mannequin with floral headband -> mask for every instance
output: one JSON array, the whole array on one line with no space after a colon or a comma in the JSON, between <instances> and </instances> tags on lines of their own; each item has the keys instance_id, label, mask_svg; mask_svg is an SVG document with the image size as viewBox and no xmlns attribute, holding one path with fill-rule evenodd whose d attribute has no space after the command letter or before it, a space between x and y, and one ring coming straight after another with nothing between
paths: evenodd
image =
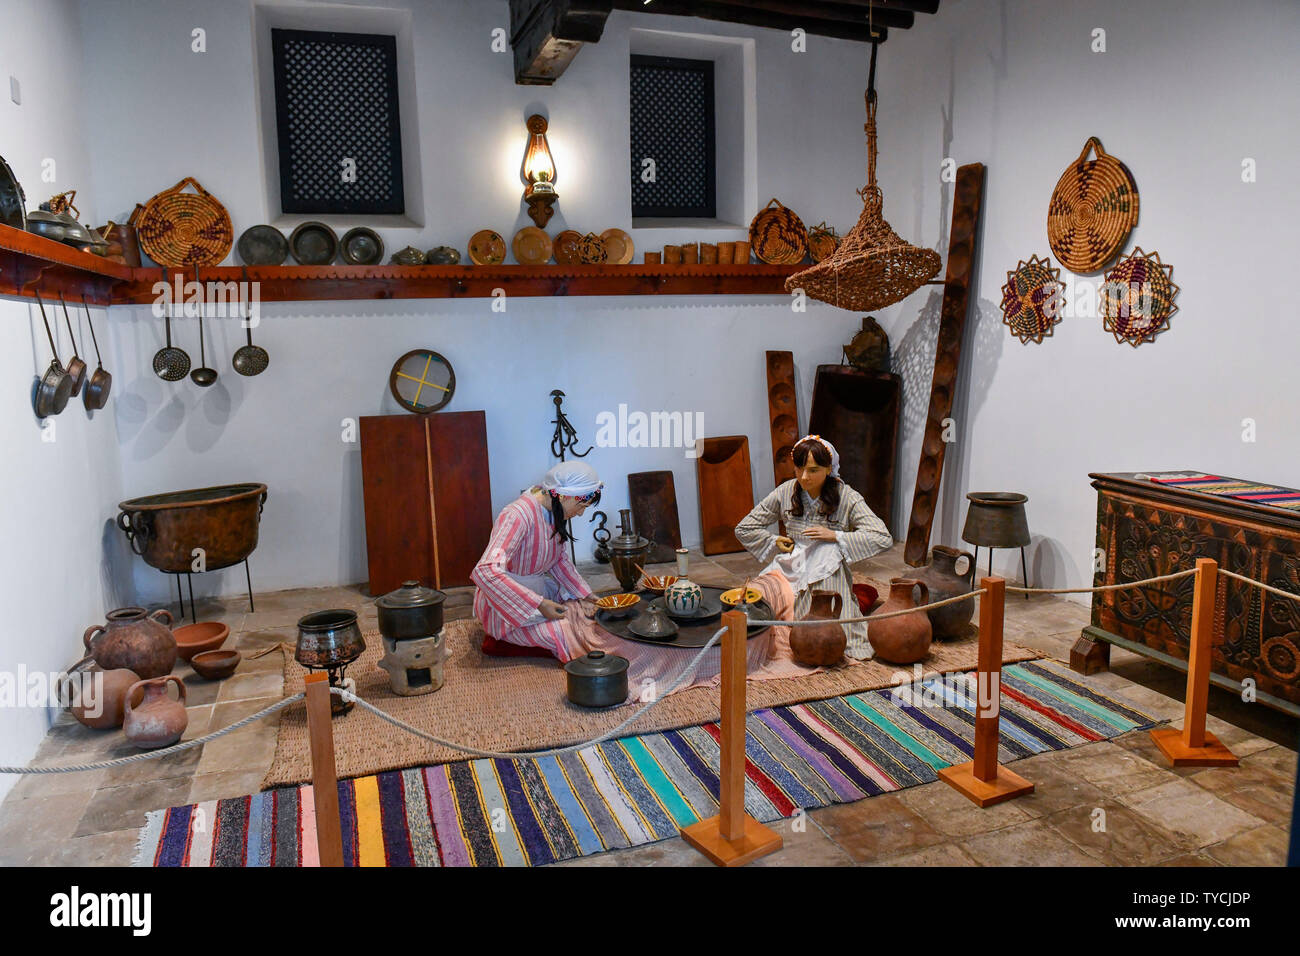
<instances>
[{"instance_id":1,"label":"mannequin with floral headband","mask_svg":"<svg viewBox=\"0 0 1300 956\"><path fill-rule=\"evenodd\" d=\"M512 644L545 649L564 662L577 654L566 620L577 608L589 618L596 613L591 589L574 566L567 551L566 520L582 515L587 507L599 502L602 484L593 468L581 462L561 462L547 472L540 486L533 486L504 508L495 521L488 546L470 576L476 586L472 611L489 636ZM566 607L566 602L581 602Z\"/></svg>"},{"instance_id":2,"label":"mannequin with floral headband","mask_svg":"<svg viewBox=\"0 0 1300 956\"><path fill-rule=\"evenodd\" d=\"M861 616L852 589L850 564L870 557L893 546L894 541L886 525L870 509L861 495L838 478L839 455L828 441L814 434L803 438L791 449L796 477L785 482L759 502L734 530L742 545L761 562L769 562L763 573L778 572L787 579L796 596L794 616L797 620L807 614L813 590L834 591L842 596L841 617ZM846 655L857 660L873 657L865 623L843 625L848 639ZM787 533L779 537L771 528L783 521Z\"/></svg>"}]
</instances>

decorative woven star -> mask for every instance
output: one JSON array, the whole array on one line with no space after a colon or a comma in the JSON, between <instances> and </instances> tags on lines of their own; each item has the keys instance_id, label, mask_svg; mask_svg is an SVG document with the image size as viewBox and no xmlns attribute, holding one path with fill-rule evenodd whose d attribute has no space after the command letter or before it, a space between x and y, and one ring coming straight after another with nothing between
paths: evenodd
<instances>
[{"instance_id":1,"label":"decorative woven star","mask_svg":"<svg viewBox=\"0 0 1300 956\"><path fill-rule=\"evenodd\" d=\"M1099 306L1104 328L1115 336L1117 342L1127 342L1134 347L1155 340L1156 335L1168 328L1170 317L1179 308L1173 301L1180 289L1172 280L1172 266L1163 264L1157 252L1147 254L1138 246L1133 252L1119 261L1106 275L1101 289Z\"/></svg>"},{"instance_id":2,"label":"decorative woven star","mask_svg":"<svg viewBox=\"0 0 1300 956\"><path fill-rule=\"evenodd\" d=\"M1002 302L1003 320L1013 335L1019 337L1023 345L1033 341L1041 343L1044 337L1052 334L1054 325L1060 323L1064 300L1064 285L1060 280L1060 268L1052 268L1050 258L1039 259L1035 254L1027 261L1020 261L1016 269L1007 273L1008 279L1002 289L1003 297Z\"/></svg>"}]
</instances>

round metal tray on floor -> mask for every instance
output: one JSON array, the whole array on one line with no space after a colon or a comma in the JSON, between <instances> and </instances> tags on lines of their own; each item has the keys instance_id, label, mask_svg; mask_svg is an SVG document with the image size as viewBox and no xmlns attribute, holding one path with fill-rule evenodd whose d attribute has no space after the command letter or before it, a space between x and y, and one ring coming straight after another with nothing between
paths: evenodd
<instances>
[{"instance_id":1,"label":"round metal tray on floor","mask_svg":"<svg viewBox=\"0 0 1300 956\"><path fill-rule=\"evenodd\" d=\"M627 626L642 614L650 601L662 601L662 597L653 592L638 590L642 600L635 607L635 613L625 617L611 618L602 611L597 612L596 623L608 632L626 640L649 645L699 649L705 645L720 626L721 610L693 622L677 618L671 618L678 626L678 632L668 640L657 640L640 637L632 633ZM726 588L703 587L706 608L713 604L722 609L720 596ZM773 612L765 600L761 600L753 606L753 613L762 620L770 620ZM767 631L769 626L752 626L748 628L747 639ZM621 593L617 589L606 593Z\"/></svg>"}]
</instances>

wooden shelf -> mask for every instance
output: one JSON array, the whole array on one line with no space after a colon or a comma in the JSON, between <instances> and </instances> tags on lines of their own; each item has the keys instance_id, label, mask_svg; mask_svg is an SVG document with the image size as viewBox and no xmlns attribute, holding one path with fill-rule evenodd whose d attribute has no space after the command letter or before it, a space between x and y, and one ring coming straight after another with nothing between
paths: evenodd
<instances>
[{"instance_id":1,"label":"wooden shelf","mask_svg":"<svg viewBox=\"0 0 1300 956\"><path fill-rule=\"evenodd\" d=\"M198 270L201 282L258 282L260 301L376 300L407 298L459 298L492 297L499 288L508 296L671 295L784 295L784 278L803 267L756 265L666 266L659 265L543 266L505 265L491 266L293 266L259 267L223 266ZM148 303L154 300L153 285L164 278L173 283L175 275L159 267L136 269L132 280L114 289L113 302ZM191 282L195 276L191 270L184 277Z\"/></svg>"},{"instance_id":2,"label":"wooden shelf","mask_svg":"<svg viewBox=\"0 0 1300 956\"><path fill-rule=\"evenodd\" d=\"M114 285L132 279L135 269L79 250L69 245L0 224L0 294L31 296L34 289L53 298L61 294L78 301L83 293L91 303L106 305L112 303L111 292Z\"/></svg>"},{"instance_id":3,"label":"wooden shelf","mask_svg":"<svg viewBox=\"0 0 1300 956\"><path fill-rule=\"evenodd\" d=\"M219 266L198 269L198 278L203 284L257 282L260 302L492 297L499 288L508 296L743 295L785 295L784 279L805 266L756 265L640 265L356 266ZM157 266L129 267L23 231L0 225L0 294L31 296L38 291L44 296L79 299L82 294L98 305L154 303L156 282L195 281L195 270L173 270ZM232 286L228 298L239 294Z\"/></svg>"}]
</instances>

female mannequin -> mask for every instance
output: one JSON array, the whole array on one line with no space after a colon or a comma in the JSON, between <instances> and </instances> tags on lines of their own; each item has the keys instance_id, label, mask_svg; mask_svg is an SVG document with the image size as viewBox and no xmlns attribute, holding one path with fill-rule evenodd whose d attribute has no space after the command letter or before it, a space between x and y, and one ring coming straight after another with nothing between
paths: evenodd
<instances>
[{"instance_id":1,"label":"female mannequin","mask_svg":"<svg viewBox=\"0 0 1300 956\"><path fill-rule=\"evenodd\" d=\"M763 500L737 525L735 532L742 545L760 561L770 562L763 572L778 571L788 580L796 598L794 618L804 617L811 603L811 590L831 590L842 596L841 618L861 616L853 592L850 564L870 557L893 546L894 541L885 524L869 509L861 495L838 478L839 455L830 443L814 434L802 438L791 450L797 477L781 484ZM843 625L848 638L846 654L853 659L867 659L873 656L865 622ZM788 534L779 537L769 528L781 520Z\"/></svg>"}]
</instances>

